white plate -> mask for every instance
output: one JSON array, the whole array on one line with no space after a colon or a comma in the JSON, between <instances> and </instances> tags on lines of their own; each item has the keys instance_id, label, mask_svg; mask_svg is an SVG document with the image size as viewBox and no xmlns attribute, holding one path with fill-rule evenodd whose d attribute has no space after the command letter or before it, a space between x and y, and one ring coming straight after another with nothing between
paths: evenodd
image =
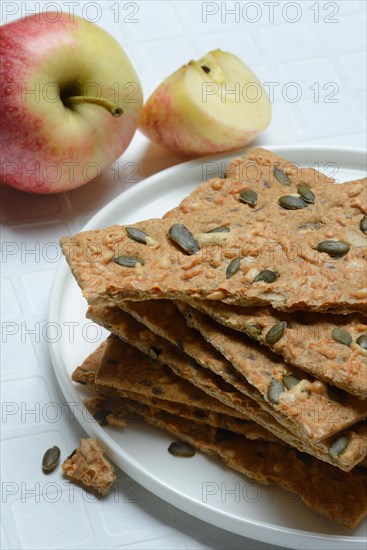
<instances>
[{"instance_id":1,"label":"white plate","mask_svg":"<svg viewBox=\"0 0 367 550\"><path fill-rule=\"evenodd\" d=\"M198 453L192 459L179 459L171 456L166 450L172 437L159 430L137 422L122 430L100 427L87 413L82 405L83 389L71 382L70 376L73 370L97 345L107 335L105 331L85 319L86 303L64 260L55 277L50 303L49 321L60 325L57 341L50 344L50 351L57 378L66 399L70 402L77 418L87 433L103 442L112 460L139 483L158 496L188 513L219 527L244 536L277 545L303 549L366 549L366 522L352 531L337 526L309 510L297 498L280 490L257 485L227 468L217 461ZM222 173L226 162L237 155L233 153L192 161L168 169L151 177L120 195L93 217L84 229L93 229L115 224L124 224L162 215L173 207L201 181ZM284 157L303 166L314 166L341 181L365 176L365 157L363 151L352 149L292 146L268 148Z\"/></svg>"}]
</instances>

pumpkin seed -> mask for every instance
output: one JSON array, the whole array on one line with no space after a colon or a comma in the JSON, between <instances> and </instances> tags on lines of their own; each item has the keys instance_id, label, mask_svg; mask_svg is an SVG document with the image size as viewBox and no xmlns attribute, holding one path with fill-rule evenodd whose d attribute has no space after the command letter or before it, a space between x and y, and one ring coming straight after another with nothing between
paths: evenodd
<instances>
[{"instance_id":1,"label":"pumpkin seed","mask_svg":"<svg viewBox=\"0 0 367 550\"><path fill-rule=\"evenodd\" d=\"M245 330L248 335L253 338L258 339L262 332L262 328L259 324L253 323L254 324L249 324L245 325Z\"/></svg>"},{"instance_id":2,"label":"pumpkin seed","mask_svg":"<svg viewBox=\"0 0 367 550\"><path fill-rule=\"evenodd\" d=\"M142 231L133 227L125 227L126 231L129 237L133 240L139 243L147 245L147 235Z\"/></svg>"},{"instance_id":3,"label":"pumpkin seed","mask_svg":"<svg viewBox=\"0 0 367 550\"><path fill-rule=\"evenodd\" d=\"M337 458L347 449L349 442L347 436L343 435L341 435L333 441L329 449L329 453L332 457Z\"/></svg>"},{"instance_id":4,"label":"pumpkin seed","mask_svg":"<svg viewBox=\"0 0 367 550\"><path fill-rule=\"evenodd\" d=\"M282 337L284 333L287 323L284 321L275 325L269 330L265 336L265 342L269 345L273 345L279 341Z\"/></svg>"},{"instance_id":5,"label":"pumpkin seed","mask_svg":"<svg viewBox=\"0 0 367 550\"><path fill-rule=\"evenodd\" d=\"M195 455L195 451L193 447L189 444L181 441L175 441L170 444L168 448L168 452L174 456L179 457L191 457Z\"/></svg>"},{"instance_id":6,"label":"pumpkin seed","mask_svg":"<svg viewBox=\"0 0 367 550\"><path fill-rule=\"evenodd\" d=\"M217 227L207 231L206 233L225 233L230 232L230 228L226 226L221 226Z\"/></svg>"},{"instance_id":7,"label":"pumpkin seed","mask_svg":"<svg viewBox=\"0 0 367 550\"><path fill-rule=\"evenodd\" d=\"M252 283L261 282L271 283L275 281L279 276L279 273L274 271L268 270L266 270L268 269L260 271L260 273L253 279Z\"/></svg>"},{"instance_id":8,"label":"pumpkin seed","mask_svg":"<svg viewBox=\"0 0 367 550\"><path fill-rule=\"evenodd\" d=\"M282 380L285 387L288 390L292 389L295 386L301 381L296 377L292 375L285 375Z\"/></svg>"},{"instance_id":9,"label":"pumpkin seed","mask_svg":"<svg viewBox=\"0 0 367 550\"><path fill-rule=\"evenodd\" d=\"M275 177L278 182L282 184L287 186L291 186L291 182L292 183L288 176L279 168L275 166L273 170L274 177Z\"/></svg>"},{"instance_id":10,"label":"pumpkin seed","mask_svg":"<svg viewBox=\"0 0 367 550\"><path fill-rule=\"evenodd\" d=\"M367 350L367 334L363 334L357 338L356 343L364 349Z\"/></svg>"},{"instance_id":11,"label":"pumpkin seed","mask_svg":"<svg viewBox=\"0 0 367 550\"><path fill-rule=\"evenodd\" d=\"M364 216L361 220L359 226L360 228L363 233L367 233L367 216Z\"/></svg>"},{"instance_id":12,"label":"pumpkin seed","mask_svg":"<svg viewBox=\"0 0 367 550\"><path fill-rule=\"evenodd\" d=\"M169 229L168 233L171 239L177 244L186 252L190 254L194 254L200 250L199 244L197 242L190 231L182 224L175 224Z\"/></svg>"},{"instance_id":13,"label":"pumpkin seed","mask_svg":"<svg viewBox=\"0 0 367 550\"><path fill-rule=\"evenodd\" d=\"M257 194L254 190L251 189L247 189L242 192L239 195L241 201L251 206L255 206L257 202L258 195Z\"/></svg>"},{"instance_id":14,"label":"pumpkin seed","mask_svg":"<svg viewBox=\"0 0 367 550\"><path fill-rule=\"evenodd\" d=\"M337 327L332 331L331 336L335 341L341 344L348 346L352 343L352 338L348 331L339 327Z\"/></svg>"},{"instance_id":15,"label":"pumpkin seed","mask_svg":"<svg viewBox=\"0 0 367 550\"><path fill-rule=\"evenodd\" d=\"M111 259L113 260L112 261L121 266L126 267L134 267L135 265L139 263L144 266L144 262L138 258L130 256L119 256Z\"/></svg>"},{"instance_id":16,"label":"pumpkin seed","mask_svg":"<svg viewBox=\"0 0 367 550\"><path fill-rule=\"evenodd\" d=\"M303 199L303 198L290 195L283 195L285 196L281 196L278 200L278 203L282 208L290 210L294 210L306 208L308 206L307 204Z\"/></svg>"},{"instance_id":17,"label":"pumpkin seed","mask_svg":"<svg viewBox=\"0 0 367 550\"><path fill-rule=\"evenodd\" d=\"M280 399L280 395L284 390L285 389L282 383L273 379L272 379L268 388L267 395L267 397L269 402L274 404L278 404Z\"/></svg>"},{"instance_id":18,"label":"pumpkin seed","mask_svg":"<svg viewBox=\"0 0 367 550\"><path fill-rule=\"evenodd\" d=\"M341 257L347 254L350 250L350 246L346 243L341 241L331 240L328 240L318 243L314 248L316 251L325 253L332 257Z\"/></svg>"},{"instance_id":19,"label":"pumpkin seed","mask_svg":"<svg viewBox=\"0 0 367 550\"><path fill-rule=\"evenodd\" d=\"M99 410L101 411L97 411L93 416L94 419L102 426L108 425L107 416L113 412L110 410Z\"/></svg>"},{"instance_id":20,"label":"pumpkin seed","mask_svg":"<svg viewBox=\"0 0 367 550\"><path fill-rule=\"evenodd\" d=\"M312 205L315 201L315 196L308 185L304 183L298 184L297 191L304 201L308 203L312 203Z\"/></svg>"},{"instance_id":21,"label":"pumpkin seed","mask_svg":"<svg viewBox=\"0 0 367 550\"><path fill-rule=\"evenodd\" d=\"M240 268L240 258L234 258L229 264L226 270L226 277L227 279L231 278L234 274L238 272Z\"/></svg>"},{"instance_id":22,"label":"pumpkin seed","mask_svg":"<svg viewBox=\"0 0 367 550\"><path fill-rule=\"evenodd\" d=\"M60 449L56 446L52 446L54 447L49 448L45 453L42 460L42 469L44 472L48 473L52 472L55 468L60 458Z\"/></svg>"}]
</instances>

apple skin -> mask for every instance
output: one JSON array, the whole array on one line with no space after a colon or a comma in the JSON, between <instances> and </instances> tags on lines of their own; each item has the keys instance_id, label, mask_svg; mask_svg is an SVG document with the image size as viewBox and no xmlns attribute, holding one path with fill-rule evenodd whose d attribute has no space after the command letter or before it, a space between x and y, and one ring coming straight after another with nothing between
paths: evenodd
<instances>
[{"instance_id":1,"label":"apple skin","mask_svg":"<svg viewBox=\"0 0 367 550\"><path fill-rule=\"evenodd\" d=\"M148 138L179 153L194 157L223 152L242 147L254 140L270 123L271 115L271 107L265 89L263 92L265 101L261 104L261 116L255 127L252 123L246 125L246 118L242 129L236 128L202 111L198 102L193 101L192 91L185 81L185 75L192 66L200 69L200 66L221 63L225 65L226 56L236 60L236 63L243 63L235 55L216 50L205 55L198 61L191 61L177 70L162 82L151 95L144 105L139 124L140 131ZM256 77L247 66L242 64L250 77L250 81L254 81L262 88Z\"/></svg>"},{"instance_id":2,"label":"apple skin","mask_svg":"<svg viewBox=\"0 0 367 550\"><path fill-rule=\"evenodd\" d=\"M2 149L0 179L7 184L21 190L34 193L54 193L71 190L86 183L119 157L126 149L136 131L143 101L140 81L127 56L114 38L98 26L79 17L63 13L58 21L50 22L51 16L50 12L45 19L41 13L8 23L0 28L1 54L1 93L0 116L1 131L0 144ZM58 92L59 87L67 95L98 95L124 111L120 117L114 117L104 108L99 105L83 102L68 106L64 105Z\"/></svg>"}]
</instances>

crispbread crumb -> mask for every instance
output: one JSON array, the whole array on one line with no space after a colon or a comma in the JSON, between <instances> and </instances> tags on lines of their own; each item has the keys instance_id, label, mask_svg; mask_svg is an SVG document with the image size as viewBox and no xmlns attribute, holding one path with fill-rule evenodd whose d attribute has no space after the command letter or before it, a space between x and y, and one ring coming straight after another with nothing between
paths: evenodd
<instances>
[{"instance_id":1,"label":"crispbread crumb","mask_svg":"<svg viewBox=\"0 0 367 550\"><path fill-rule=\"evenodd\" d=\"M80 447L75 450L62 464L62 470L70 480L80 482L86 487L96 490L100 495L105 496L109 493L116 479L116 474L113 465L105 458L102 450L97 440L92 438L82 438L80 441Z\"/></svg>"}]
</instances>

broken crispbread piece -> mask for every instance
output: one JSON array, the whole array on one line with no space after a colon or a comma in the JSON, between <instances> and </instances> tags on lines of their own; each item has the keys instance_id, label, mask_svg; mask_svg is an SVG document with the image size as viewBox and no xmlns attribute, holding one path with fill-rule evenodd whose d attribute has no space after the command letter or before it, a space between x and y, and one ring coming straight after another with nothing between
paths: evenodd
<instances>
[{"instance_id":1,"label":"broken crispbread piece","mask_svg":"<svg viewBox=\"0 0 367 550\"><path fill-rule=\"evenodd\" d=\"M146 355L133 346L114 335L110 335L81 365L75 369L72 375L73 381L86 385L95 391L99 388L117 390L113 395L119 394L125 396L127 392L131 394L139 394L148 396L152 399L161 399L180 405L188 405L201 411L206 410L216 413L238 416L239 412L215 399L185 379L178 376L168 367L159 363L150 356ZM156 349L156 353L160 350Z\"/></svg>"},{"instance_id":2,"label":"broken crispbread piece","mask_svg":"<svg viewBox=\"0 0 367 550\"><path fill-rule=\"evenodd\" d=\"M250 440L227 431L225 437L218 436L218 430L193 421L184 419L160 410L142 406L134 401L127 400L115 411L117 417L133 413L140 416L151 425L161 428L178 438L191 444L198 449L225 462L227 466L262 484L275 484L300 496L307 506L325 517L350 528L356 526L367 514L367 475L361 468L348 473L323 462L276 443L257 440ZM102 411L105 405L103 398L100 404ZM94 400L93 406L98 408L98 401ZM108 408L114 410L110 402Z\"/></svg>"},{"instance_id":3,"label":"broken crispbread piece","mask_svg":"<svg viewBox=\"0 0 367 550\"><path fill-rule=\"evenodd\" d=\"M100 395L85 400L84 402L91 414L102 424L109 424L121 427L125 422L125 409L126 399L138 402L143 408L147 406L154 409L159 409L181 417L243 435L248 439L260 439L266 441L274 441L280 444L286 444L282 440L276 437L266 429L255 422L250 421L242 413L223 404L176 375L172 371L157 363L146 358L138 350L111 334L73 373L73 380L87 386L92 392ZM127 347L131 349L138 359L142 358L142 363L147 360L152 368L141 377L138 370L130 367L134 362L125 360ZM156 398L157 390L162 388L162 392L158 391L163 398ZM366 459L357 465L367 467ZM202 399L192 399L193 395L199 396L202 392ZM98 371L100 383L95 383L95 378ZM158 381L162 375L164 379L163 387ZM131 387L139 391L131 391ZM139 380L144 383L139 385Z\"/></svg>"},{"instance_id":4,"label":"broken crispbread piece","mask_svg":"<svg viewBox=\"0 0 367 550\"><path fill-rule=\"evenodd\" d=\"M87 316L145 353L149 356L152 348L161 350L159 354L155 354L156 360L160 363L168 366L179 376L187 380L221 402L233 408L270 431L279 438L302 451L309 453L348 471L363 459L367 452L366 443L366 428L362 425L357 425L347 431L348 444L341 453L336 454L329 451L335 443L335 437L321 442L313 442L293 433L294 425L285 419L282 425L275 419L274 410L270 408L266 402L259 398L259 392L249 384L245 380L224 357L218 354L218 360L209 365L205 368L201 368L197 360L192 359L165 339L153 333L141 324L115 306L91 306L88 311ZM223 380L234 387L223 387Z\"/></svg>"},{"instance_id":5,"label":"broken crispbread piece","mask_svg":"<svg viewBox=\"0 0 367 550\"><path fill-rule=\"evenodd\" d=\"M234 331L215 322L211 318L186 304L181 302L177 305L190 326L198 330L204 338L226 357L231 363L260 393L263 399L272 405L275 411L281 414L275 417L282 423L282 414L297 426L297 431L303 432L313 441L319 441L331 436L367 417L367 402L361 401L347 394L343 396L343 401L336 401L326 384L317 380L307 378L303 372L286 364L275 355Z\"/></svg>"},{"instance_id":6,"label":"broken crispbread piece","mask_svg":"<svg viewBox=\"0 0 367 550\"><path fill-rule=\"evenodd\" d=\"M216 363L216 370L223 367L223 359L213 352L211 343L228 359L253 387L261 393L262 397L259 401L267 401L269 406L279 410L287 416L289 423L283 424L288 428L290 422L297 423L296 434L302 429L311 440L325 439L367 416L367 404L346 395L343 405L328 397L328 387L315 380L306 380L304 373L284 364L278 357L264 349L260 349L255 343L228 329L219 330L218 325L186 304L176 303L190 319L191 323L199 332L188 327L180 313L172 302L164 300L150 300L141 302L120 301L118 305L153 331L182 349L202 365L211 368ZM274 399L268 399L268 389L273 379L282 380L285 376L292 377L293 385L297 380L302 386L302 394L296 393L297 385L290 389L290 395L283 386L285 403L283 407L278 407ZM281 424L283 419L276 414L276 418ZM209 344L201 337L209 339ZM198 334L206 328L203 335Z\"/></svg>"},{"instance_id":7,"label":"broken crispbread piece","mask_svg":"<svg viewBox=\"0 0 367 550\"><path fill-rule=\"evenodd\" d=\"M367 319L359 314L342 315L326 314L321 315L313 312L294 312L290 314L277 311L272 308L253 308L230 305L219 301L199 300L189 300L189 305L205 313L221 324L238 331L246 333L249 337L268 347L283 357L285 361L326 382L362 399L367 398L367 351L357 341L363 334L367 334ZM265 338L269 330L275 325L284 322L288 325L283 337L276 342L269 341ZM337 328L345 330L350 334L352 341L351 345L346 345L331 336ZM138 305L145 302L134 302Z\"/></svg>"},{"instance_id":8,"label":"broken crispbread piece","mask_svg":"<svg viewBox=\"0 0 367 550\"><path fill-rule=\"evenodd\" d=\"M102 496L106 496L110 491L117 478L114 467L105 457L102 449L96 439L90 438L81 438L80 445L62 464L62 469L66 476L71 480L80 483L89 489L93 489Z\"/></svg>"},{"instance_id":9,"label":"broken crispbread piece","mask_svg":"<svg viewBox=\"0 0 367 550\"><path fill-rule=\"evenodd\" d=\"M202 185L162 220L148 220L131 226L145 235L145 241L134 239L125 226L116 226L62 238L62 247L74 275L90 303L100 303L108 298L137 300L161 298L182 299L194 298L220 300L239 305L271 306L284 311L306 310L348 313L367 310L367 238L359 226L366 208L364 201L365 182L360 180L336 186L325 177L310 169L302 170L271 153L257 148L228 168L229 178L221 180L215 179ZM242 200L242 196L249 188L257 194L256 205L252 206ZM284 196L302 202L302 209L281 206ZM315 201L303 200L300 184L313 194ZM225 225L226 232L211 232ZM251 168L254 174L249 181L247 168Z\"/></svg>"},{"instance_id":10,"label":"broken crispbread piece","mask_svg":"<svg viewBox=\"0 0 367 550\"><path fill-rule=\"evenodd\" d=\"M73 381L85 384L91 391L104 395L108 399L113 399L117 408L120 398L128 398L148 406L158 408L179 416L224 429L229 429L253 439L259 438L271 441L279 441L273 434L234 409L225 405L183 379L174 374L172 370L153 361L139 351L111 334L90 357L86 359L81 366L76 368L72 376ZM105 407L106 414L96 420L111 423L109 409Z\"/></svg>"},{"instance_id":11,"label":"broken crispbread piece","mask_svg":"<svg viewBox=\"0 0 367 550\"><path fill-rule=\"evenodd\" d=\"M300 431L290 424L294 416L294 407L290 408L290 420L285 421L275 414L265 402L266 396L261 399L254 388L242 380L230 375L231 371L228 363L224 360L222 355L218 355L210 344L204 340L198 332L187 326L177 308L172 302L164 300L154 301L135 302L127 301L119 302L119 306L157 334L173 343L204 367L211 369L248 396L254 398L266 411L271 413L285 428L298 436ZM304 392L306 392L304 374L283 364L277 357L270 353L263 354L254 343L239 337L231 343L237 347L233 355L239 367L246 367L247 371L255 375L254 383L258 390L265 389L271 380L270 373L291 376L294 384L296 375L300 376L299 380ZM316 405L307 393L307 407L301 402L302 417L298 420L311 430L319 429L320 424L324 421L324 429L329 430L333 427L338 430L341 415L339 413L340 403L333 399L329 400L328 392L335 393L335 389L311 380L310 387L316 390ZM358 436L352 429L348 438L347 454L338 458L339 467L344 468L350 460L358 462L367 454L367 435L363 426L359 426L357 430ZM363 410L363 403L340 392L339 399L343 398L344 414L350 414L354 403ZM323 449L327 449L332 445L336 445L335 441L344 441L345 435L335 436L329 434L329 440L323 445ZM364 412L355 418L365 417ZM250 356L253 361L247 361ZM254 355L258 358L255 362ZM262 368L257 368L260 363ZM227 331L232 336L231 331Z\"/></svg>"}]
</instances>

